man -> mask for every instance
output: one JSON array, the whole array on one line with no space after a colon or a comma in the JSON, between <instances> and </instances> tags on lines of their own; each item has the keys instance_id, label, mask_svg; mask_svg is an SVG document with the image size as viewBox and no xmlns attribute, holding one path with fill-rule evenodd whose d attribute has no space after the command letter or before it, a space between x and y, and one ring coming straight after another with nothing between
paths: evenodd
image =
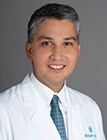
<instances>
[{"instance_id":1,"label":"man","mask_svg":"<svg viewBox=\"0 0 107 140\"><path fill-rule=\"evenodd\" d=\"M76 12L72 7L64 5L56 4L48 4L43 6L39 9L35 11L30 20L28 26L28 40L26 43L26 52L28 59L32 61L33 71L31 74L28 74L21 84L15 86L4 92L0 94L0 140L64 140L106 140L103 132L102 120L101 115L99 108L94 101L85 95L81 93L66 86L66 78L72 73L79 58L80 52L80 45L79 41L80 29L80 25L79 18Z\"/></svg>"}]
</instances>

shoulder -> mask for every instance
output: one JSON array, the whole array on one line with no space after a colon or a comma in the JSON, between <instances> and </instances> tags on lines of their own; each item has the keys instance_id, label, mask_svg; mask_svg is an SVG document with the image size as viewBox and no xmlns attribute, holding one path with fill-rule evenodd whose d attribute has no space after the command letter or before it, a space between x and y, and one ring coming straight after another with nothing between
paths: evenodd
<instances>
[{"instance_id":1,"label":"shoulder","mask_svg":"<svg viewBox=\"0 0 107 140\"><path fill-rule=\"evenodd\" d=\"M74 99L77 100L85 102L88 101L89 102L93 102L91 103L95 102L95 101L84 93L81 92L71 88L67 87L69 95L72 96L73 96Z\"/></svg>"},{"instance_id":2,"label":"shoulder","mask_svg":"<svg viewBox=\"0 0 107 140\"><path fill-rule=\"evenodd\" d=\"M12 87L1 93L0 94L0 103L4 101L5 99L6 103L8 100L8 103L10 99L15 98L15 96L16 96L20 86L20 84L19 84L17 85L16 85Z\"/></svg>"},{"instance_id":3,"label":"shoulder","mask_svg":"<svg viewBox=\"0 0 107 140\"><path fill-rule=\"evenodd\" d=\"M3 120L4 121L8 120L8 116L10 116L12 110L14 110L14 105L16 108L18 98L19 98L17 93L19 86L20 85L15 85L17 86L14 86L7 90L1 93L0 94L0 124Z\"/></svg>"},{"instance_id":4,"label":"shoulder","mask_svg":"<svg viewBox=\"0 0 107 140\"><path fill-rule=\"evenodd\" d=\"M67 90L68 88L68 92L70 99L81 107L86 109L90 109L92 112L92 110L95 111L95 110L99 112L100 110L98 105L92 98L88 96L84 93L81 92L74 89L72 89L68 87Z\"/></svg>"},{"instance_id":5,"label":"shoulder","mask_svg":"<svg viewBox=\"0 0 107 140\"><path fill-rule=\"evenodd\" d=\"M0 108L1 106L9 108L11 106L13 106L13 104L17 104L18 102L22 100L22 89L24 89L28 90L24 87L27 87L28 82L29 84L28 79L29 79L28 76L29 75L27 75L24 80L20 83L12 87L1 93L0 94Z\"/></svg>"},{"instance_id":6,"label":"shoulder","mask_svg":"<svg viewBox=\"0 0 107 140\"><path fill-rule=\"evenodd\" d=\"M101 111L97 103L91 98L85 94L79 91L69 88L68 89L68 95L71 103L72 101L73 105L77 105L78 109L82 111L85 115L83 116L87 116L93 119L94 116L95 120L97 120L97 123L99 120L99 123L102 119L102 116Z\"/></svg>"}]
</instances>

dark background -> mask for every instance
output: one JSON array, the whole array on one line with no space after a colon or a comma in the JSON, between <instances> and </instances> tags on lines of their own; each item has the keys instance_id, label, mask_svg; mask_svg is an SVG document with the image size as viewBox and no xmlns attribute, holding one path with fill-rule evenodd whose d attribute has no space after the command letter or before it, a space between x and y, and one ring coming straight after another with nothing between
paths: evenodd
<instances>
[{"instance_id":1,"label":"dark background","mask_svg":"<svg viewBox=\"0 0 107 140\"><path fill-rule=\"evenodd\" d=\"M80 58L75 70L72 75L68 78L67 82L69 86L82 92L86 94L95 100L99 105L102 112L105 133L107 136L107 87L107 31L107 1L103 0L53 0L14 0L2 0L2 3L0 0L0 92L1 92L14 85L22 81L26 74L31 71L31 63L27 59L25 52L25 43L27 39L27 24L31 15L35 9L40 7L44 4L50 2L56 2L70 5L74 7L77 11L80 17L81 22L82 26L81 39L81 53Z\"/></svg>"}]
</instances>

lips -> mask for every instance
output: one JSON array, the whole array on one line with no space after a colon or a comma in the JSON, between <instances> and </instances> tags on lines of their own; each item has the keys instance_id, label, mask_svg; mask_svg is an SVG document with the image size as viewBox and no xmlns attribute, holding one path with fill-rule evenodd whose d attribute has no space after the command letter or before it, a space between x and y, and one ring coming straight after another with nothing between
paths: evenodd
<instances>
[{"instance_id":1,"label":"lips","mask_svg":"<svg viewBox=\"0 0 107 140\"><path fill-rule=\"evenodd\" d=\"M47 65L51 68L56 69L61 69L65 67L65 65Z\"/></svg>"},{"instance_id":2,"label":"lips","mask_svg":"<svg viewBox=\"0 0 107 140\"><path fill-rule=\"evenodd\" d=\"M60 64L55 64L57 65L53 64L51 64L47 66L52 70L56 72L59 72L63 70L65 66L66 65Z\"/></svg>"}]
</instances>

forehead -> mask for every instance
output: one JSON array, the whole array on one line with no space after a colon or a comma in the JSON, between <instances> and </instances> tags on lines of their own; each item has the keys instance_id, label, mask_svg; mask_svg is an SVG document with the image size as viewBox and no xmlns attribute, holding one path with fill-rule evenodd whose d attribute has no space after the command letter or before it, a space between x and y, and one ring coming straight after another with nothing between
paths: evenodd
<instances>
[{"instance_id":1,"label":"forehead","mask_svg":"<svg viewBox=\"0 0 107 140\"><path fill-rule=\"evenodd\" d=\"M66 37L67 36L77 36L76 32L76 28L74 24L70 21L65 19L61 20L55 19L51 18L53 19L48 19L42 22L37 25L37 29L36 34L39 35L44 35L53 36L51 35L56 36L62 36L62 35Z\"/></svg>"}]
</instances>

